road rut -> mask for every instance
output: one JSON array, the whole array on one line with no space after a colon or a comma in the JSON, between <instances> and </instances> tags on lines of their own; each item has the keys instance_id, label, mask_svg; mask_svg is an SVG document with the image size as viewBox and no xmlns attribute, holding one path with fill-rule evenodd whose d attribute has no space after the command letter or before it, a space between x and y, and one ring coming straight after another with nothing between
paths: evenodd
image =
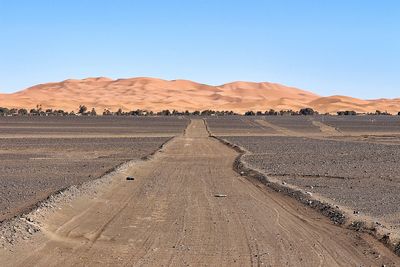
<instances>
[{"instance_id":1,"label":"road rut","mask_svg":"<svg viewBox=\"0 0 400 267\"><path fill-rule=\"evenodd\" d=\"M150 160L138 163L121 173L116 173L112 183L101 189L102 193L95 198L88 196L79 197L44 219L41 233L29 242L6 252L0 252L0 265L5 266L27 265L46 266L86 266L111 265L136 266L364 266L400 265L398 258L381 244L365 234L357 233L335 226L320 214L288 197L279 194L254 181L250 181L234 172L231 167L238 153L210 137L202 120L192 120L184 135L176 137ZM126 175L135 176L135 181L126 181ZM226 197L214 197L217 193Z\"/></svg>"}]
</instances>

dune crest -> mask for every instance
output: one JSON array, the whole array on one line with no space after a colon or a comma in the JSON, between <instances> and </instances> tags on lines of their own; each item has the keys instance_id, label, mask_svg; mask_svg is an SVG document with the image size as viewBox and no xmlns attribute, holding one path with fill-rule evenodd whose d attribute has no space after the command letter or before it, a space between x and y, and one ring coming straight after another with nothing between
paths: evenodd
<instances>
[{"instance_id":1,"label":"dune crest","mask_svg":"<svg viewBox=\"0 0 400 267\"><path fill-rule=\"evenodd\" d=\"M71 79L59 82L40 84L12 94L0 94L0 106L15 108L32 108L39 104L44 108L62 109L68 111L77 110L79 105L85 105L90 108L94 107L99 111L106 109L115 110L119 108L125 110L144 109L159 111L164 109L189 110L189 111L210 109L217 110L231 110L242 113L248 110L259 110L264 111L270 109L280 110L289 109L297 110L304 107L311 107L321 112L335 112L341 110L354 110L358 112L372 112L376 110L387 111L393 113L400 111L400 98L391 99L364 100L343 96L337 96L323 97L307 91L274 83L264 82L258 83L252 82L238 81L216 86L207 85L187 80L165 80L154 78L142 77L113 80L105 77L91 77L83 80Z\"/></svg>"}]
</instances>

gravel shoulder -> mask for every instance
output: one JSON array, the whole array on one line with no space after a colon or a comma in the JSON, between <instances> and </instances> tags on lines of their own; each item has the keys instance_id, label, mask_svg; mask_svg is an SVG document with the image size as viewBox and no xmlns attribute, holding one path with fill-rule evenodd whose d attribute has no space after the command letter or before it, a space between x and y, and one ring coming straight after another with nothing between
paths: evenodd
<instances>
[{"instance_id":1,"label":"gravel shoulder","mask_svg":"<svg viewBox=\"0 0 400 267\"><path fill-rule=\"evenodd\" d=\"M399 250L400 230L400 211L398 206L400 186L400 153L398 138L397 125L398 119L391 117L358 118L312 117L307 120L316 127L320 127L321 133L317 135L313 133L303 134L309 130L295 131L301 124L304 119L292 118L280 118L284 121L277 125L257 119L255 121L275 128L281 136L246 136L239 133L236 137L227 129L228 135L224 135L221 131L219 136L231 144L241 147L246 153L240 160L250 169L255 170L272 182L279 185L278 190L284 190L280 187L288 188L291 195L294 191L301 192L300 197L307 206L309 200L318 200L338 209L346 218L346 226L369 232L395 250ZM372 129L371 123L381 125L373 132L367 132ZM282 127L294 120L298 120L293 127ZM350 130L353 119L359 132ZM386 135L375 135L378 129ZM341 122L333 125L329 120ZM303 127L309 127L308 122Z\"/></svg>"},{"instance_id":2,"label":"gravel shoulder","mask_svg":"<svg viewBox=\"0 0 400 267\"><path fill-rule=\"evenodd\" d=\"M73 185L79 185L85 182L97 179L110 170L123 163L135 159L139 159L152 153L173 136L182 133L189 120L181 118L137 117L14 117L0 117L0 222L4 221L29 210L39 202L54 193Z\"/></svg>"},{"instance_id":3,"label":"gravel shoulder","mask_svg":"<svg viewBox=\"0 0 400 267\"><path fill-rule=\"evenodd\" d=\"M183 136L176 137L149 160L138 162L122 170L112 173L109 184L102 184L96 189L97 195L89 194L77 197L63 205L56 205L52 212L32 221L39 226L39 230L26 240L0 251L0 264L4 266L21 266L33 263L40 266L59 265L125 265L156 266L169 265L176 266L199 265L226 266L282 265L301 266L393 266L400 264L399 258L366 234L353 232L333 225L324 217L309 207L301 205L293 199L278 193L259 183L238 174L231 168L239 153L209 137L202 120L193 120ZM135 181L126 181L126 175L135 177Z\"/></svg>"}]
</instances>

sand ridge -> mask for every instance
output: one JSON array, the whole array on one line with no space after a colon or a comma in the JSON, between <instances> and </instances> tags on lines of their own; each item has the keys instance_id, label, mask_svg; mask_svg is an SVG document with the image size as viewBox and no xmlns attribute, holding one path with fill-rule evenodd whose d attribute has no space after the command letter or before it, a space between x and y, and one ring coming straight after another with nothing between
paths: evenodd
<instances>
[{"instance_id":1,"label":"sand ridge","mask_svg":"<svg viewBox=\"0 0 400 267\"><path fill-rule=\"evenodd\" d=\"M40 84L12 94L0 94L1 106L12 108L33 108L40 103L45 108L62 109L68 111L76 111L79 105L85 105L90 108L94 107L100 112L104 109L116 110L120 108L127 110L143 109L158 111L165 109L187 110L191 111L209 109L218 110L231 110L241 113L250 110L259 110L264 111L272 108L276 110L289 109L297 110L304 107L311 107L321 112L335 112L341 110L354 110L358 112L372 112L378 110L396 113L400 110L400 99L388 99L364 100L343 96L322 97L316 94L296 88L274 83L264 82L259 83L239 81L216 86L208 85L186 80L165 80L154 78L143 77L113 80L105 77L78 79L70 79L60 82Z\"/></svg>"}]
</instances>

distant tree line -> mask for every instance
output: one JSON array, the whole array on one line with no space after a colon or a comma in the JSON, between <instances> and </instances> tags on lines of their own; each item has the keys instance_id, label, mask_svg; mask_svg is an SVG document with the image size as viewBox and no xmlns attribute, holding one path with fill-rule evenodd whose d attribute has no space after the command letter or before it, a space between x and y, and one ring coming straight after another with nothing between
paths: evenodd
<instances>
[{"instance_id":1,"label":"distant tree line","mask_svg":"<svg viewBox=\"0 0 400 267\"><path fill-rule=\"evenodd\" d=\"M339 111L338 110L337 115L342 116L350 116L348 115L352 116L357 115L357 112L353 111Z\"/></svg>"},{"instance_id":2,"label":"distant tree line","mask_svg":"<svg viewBox=\"0 0 400 267\"><path fill-rule=\"evenodd\" d=\"M240 115L232 111L216 111L212 110L194 111L190 111L186 110L186 111L171 110L167 109L157 112L156 112L145 110L138 109L133 111L127 111L125 112L120 109L119 108L117 112L113 112L107 109L103 110L103 115L108 116L155 116L153 115L162 116L211 116L216 115L214 116L235 115Z\"/></svg>"},{"instance_id":3,"label":"distant tree line","mask_svg":"<svg viewBox=\"0 0 400 267\"><path fill-rule=\"evenodd\" d=\"M378 110L375 111L377 112L371 113L367 113L367 115L387 115L389 116L393 114L387 112L387 111L382 112ZM397 114L400 115L400 112Z\"/></svg>"},{"instance_id":4,"label":"distant tree line","mask_svg":"<svg viewBox=\"0 0 400 267\"><path fill-rule=\"evenodd\" d=\"M351 115L355 116L353 115L362 115L365 113L361 113L361 114L354 111L340 111L336 113L341 116ZM384 112L377 110L374 112L370 112L365 114L368 115L393 115L391 114L386 111ZM400 115L400 112L397 114Z\"/></svg>"},{"instance_id":5,"label":"distant tree line","mask_svg":"<svg viewBox=\"0 0 400 267\"><path fill-rule=\"evenodd\" d=\"M45 116L54 115L61 116L72 115L75 113L69 113L62 110L58 110L48 109L43 110L41 106L37 104L37 107L29 110L29 112L27 109L23 108L18 109L14 108L8 109L9 108L0 107L0 116Z\"/></svg>"},{"instance_id":6,"label":"distant tree line","mask_svg":"<svg viewBox=\"0 0 400 267\"><path fill-rule=\"evenodd\" d=\"M101 114L104 116L216 116L237 115L241 115L232 111L217 111L213 110L193 111L179 111L174 109L172 110L167 109L157 112L146 110L138 109L130 111L123 111L121 107L116 111L112 111L109 109L104 109ZM69 112L59 109L42 109L42 105L38 105L34 108L29 110L23 108L19 109L14 108L8 109L9 108L0 107L0 116L95 116L99 115L95 108L89 109L84 105L80 105L76 114L74 111ZM273 108L266 111L248 111L243 114L246 116L283 116L287 115L291 116L302 115L317 115L320 113L311 108L303 108L297 111L295 111L290 109L286 110L275 111ZM343 116L350 116L361 115L361 114L351 110L345 111L338 111L336 115ZM387 112L376 111L371 113L365 113L368 115L393 115ZM396 115L400 116L400 112ZM327 112L325 115L329 115Z\"/></svg>"},{"instance_id":7,"label":"distant tree line","mask_svg":"<svg viewBox=\"0 0 400 267\"><path fill-rule=\"evenodd\" d=\"M298 111L288 110L284 110L276 111L272 109L269 110L264 112L260 111L248 111L243 114L246 116L276 116L281 115L279 116L289 115L293 116L298 115L318 115L319 113L320 112L314 110L311 108L303 108ZM356 111L350 110L346 110L348 111L339 111L338 110L337 115L342 116L346 116L367 115L393 115L385 111L384 113L378 110L374 111L376 112L366 113L357 113ZM325 113L324 115L330 115L329 113ZM399 111L397 115L400 115Z\"/></svg>"},{"instance_id":8,"label":"distant tree line","mask_svg":"<svg viewBox=\"0 0 400 267\"><path fill-rule=\"evenodd\" d=\"M277 115L283 116L288 115L292 116L299 115L317 115L320 113L319 112L314 110L311 108L303 108L298 111L294 111L290 109L288 110L284 110L276 111L273 109L268 110L264 112L260 111L248 111L243 114L246 116L279 116Z\"/></svg>"},{"instance_id":9,"label":"distant tree line","mask_svg":"<svg viewBox=\"0 0 400 267\"><path fill-rule=\"evenodd\" d=\"M116 111L112 111L109 109L104 109L101 114L104 116L167 116L191 116L209 116L240 115L232 111L216 111L212 110L194 111L179 111L174 109L172 110L167 109L157 112L146 110L138 109L130 111L123 111L121 107ZM26 109L18 109L14 108L10 109L2 107L0 107L0 116L95 116L99 115L94 107L90 110L84 105L80 105L76 114L74 111L69 112L61 110L46 109L44 110L41 105L37 105L36 108L30 109L29 111Z\"/></svg>"}]
</instances>

